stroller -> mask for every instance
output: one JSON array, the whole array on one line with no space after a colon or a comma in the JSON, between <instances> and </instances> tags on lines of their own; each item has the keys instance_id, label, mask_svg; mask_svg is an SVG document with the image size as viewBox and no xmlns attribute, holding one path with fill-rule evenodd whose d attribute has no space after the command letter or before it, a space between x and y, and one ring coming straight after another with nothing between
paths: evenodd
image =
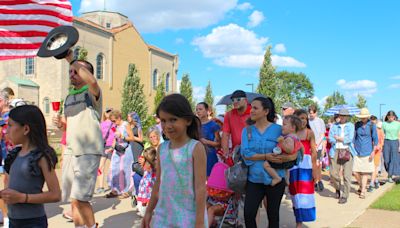
<instances>
[{"instance_id":1,"label":"stroller","mask_svg":"<svg viewBox=\"0 0 400 228\"><path fill-rule=\"evenodd\" d=\"M213 205L224 205L224 213L222 217L218 216L217 215L215 219L217 223L217 227L221 228L225 224L229 224L230 226L237 227L237 218L238 212L236 204L237 204L235 197L235 193L227 187L227 183L225 175L225 171L230 167L228 165L222 162L217 162L212 169L209 177L207 183L208 203L216 203Z\"/></svg>"}]
</instances>

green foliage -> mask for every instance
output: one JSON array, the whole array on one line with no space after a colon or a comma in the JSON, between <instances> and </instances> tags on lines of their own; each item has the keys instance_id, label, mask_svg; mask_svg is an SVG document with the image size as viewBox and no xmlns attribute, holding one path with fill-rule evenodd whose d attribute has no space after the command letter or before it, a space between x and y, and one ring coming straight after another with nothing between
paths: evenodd
<instances>
[{"instance_id":1,"label":"green foliage","mask_svg":"<svg viewBox=\"0 0 400 228\"><path fill-rule=\"evenodd\" d=\"M327 97L325 106L324 107L324 112L325 112L330 108L334 106L339 105L347 104L344 97L339 91L335 91L333 94Z\"/></svg>"},{"instance_id":2,"label":"green foliage","mask_svg":"<svg viewBox=\"0 0 400 228\"><path fill-rule=\"evenodd\" d=\"M141 119L142 125L145 126L148 118L147 115L147 111L148 111L143 90L144 85L140 83L140 77L136 68L135 64L129 64L129 68L127 77L125 79L123 86L122 99L122 103L121 110L123 118L126 118L130 112L134 111L138 114Z\"/></svg>"},{"instance_id":3,"label":"green foliage","mask_svg":"<svg viewBox=\"0 0 400 228\"><path fill-rule=\"evenodd\" d=\"M257 92L266 96L269 97L273 98L278 87L278 86L275 79L275 68L272 64L271 55L271 46L268 46L264 55L264 58L263 63L260 69L259 76L259 84L257 88Z\"/></svg>"},{"instance_id":4,"label":"green foliage","mask_svg":"<svg viewBox=\"0 0 400 228\"><path fill-rule=\"evenodd\" d=\"M279 110L284 103L289 101L293 103L297 108L309 108L307 107L315 102L311 99L314 95L314 90L313 85L306 75L302 73L298 73L283 71L275 73L274 84L276 85L276 89L271 97L275 101L276 110Z\"/></svg>"},{"instance_id":5,"label":"green foliage","mask_svg":"<svg viewBox=\"0 0 400 228\"><path fill-rule=\"evenodd\" d=\"M180 88L180 92L183 96L187 98L192 107L192 110L196 109L195 108L195 102L193 98L193 91L192 84L190 80L189 75L188 73L187 73L183 75L181 82Z\"/></svg>"},{"instance_id":6,"label":"green foliage","mask_svg":"<svg viewBox=\"0 0 400 228\"><path fill-rule=\"evenodd\" d=\"M362 95L358 94L357 96L358 102L357 100L356 106L361 109L362 108L366 108L367 106L367 102L366 98Z\"/></svg>"},{"instance_id":7,"label":"green foliage","mask_svg":"<svg viewBox=\"0 0 400 228\"><path fill-rule=\"evenodd\" d=\"M371 205L372 208L379 209L396 211L400 211L400 205L399 201L400 197L400 184L397 184L393 189L386 193Z\"/></svg>"},{"instance_id":8,"label":"green foliage","mask_svg":"<svg viewBox=\"0 0 400 228\"><path fill-rule=\"evenodd\" d=\"M79 49L79 51L77 59L79 60L83 60L87 61L87 57L88 53L87 49L86 49L83 47Z\"/></svg>"},{"instance_id":9,"label":"green foliage","mask_svg":"<svg viewBox=\"0 0 400 228\"><path fill-rule=\"evenodd\" d=\"M156 110L159 105L161 101L166 95L165 80L164 81L165 75L164 73L159 80L156 90L156 94L154 100L154 109L153 113L156 113Z\"/></svg>"},{"instance_id":10,"label":"green foliage","mask_svg":"<svg viewBox=\"0 0 400 228\"><path fill-rule=\"evenodd\" d=\"M206 92L204 100L204 101L209 105L213 118L215 114L215 110L216 110L214 106L214 97L212 93L212 91L211 82L209 81L207 86L206 88Z\"/></svg>"}]
</instances>

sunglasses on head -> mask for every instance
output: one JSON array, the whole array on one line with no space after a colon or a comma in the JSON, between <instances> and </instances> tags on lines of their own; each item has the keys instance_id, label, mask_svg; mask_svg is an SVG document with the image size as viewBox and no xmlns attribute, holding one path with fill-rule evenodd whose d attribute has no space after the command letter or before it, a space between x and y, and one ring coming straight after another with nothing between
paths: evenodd
<instances>
[{"instance_id":1,"label":"sunglasses on head","mask_svg":"<svg viewBox=\"0 0 400 228\"><path fill-rule=\"evenodd\" d=\"M234 102L239 102L245 98L242 97L238 97L230 99Z\"/></svg>"}]
</instances>

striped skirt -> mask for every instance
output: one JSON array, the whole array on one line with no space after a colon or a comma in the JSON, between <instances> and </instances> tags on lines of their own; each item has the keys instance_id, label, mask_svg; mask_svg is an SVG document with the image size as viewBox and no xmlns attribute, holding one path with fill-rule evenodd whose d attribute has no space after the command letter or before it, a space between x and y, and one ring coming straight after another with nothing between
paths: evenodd
<instances>
[{"instance_id":1,"label":"striped skirt","mask_svg":"<svg viewBox=\"0 0 400 228\"><path fill-rule=\"evenodd\" d=\"M303 159L298 166L294 166L290 171L290 179L289 190L292 197L292 201L296 222L306 222L315 221L316 217L316 213L314 191L314 183L312 175L312 162L310 154L304 154Z\"/></svg>"}]
</instances>

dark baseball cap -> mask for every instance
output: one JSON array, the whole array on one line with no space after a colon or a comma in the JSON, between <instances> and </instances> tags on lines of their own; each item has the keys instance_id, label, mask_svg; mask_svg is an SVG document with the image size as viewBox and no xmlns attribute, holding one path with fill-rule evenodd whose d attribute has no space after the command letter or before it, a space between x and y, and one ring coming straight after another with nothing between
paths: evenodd
<instances>
[{"instance_id":1,"label":"dark baseball cap","mask_svg":"<svg viewBox=\"0 0 400 228\"><path fill-rule=\"evenodd\" d=\"M245 97L246 99L246 93L244 91L240 90L237 90L233 92L230 98L232 99L233 98L238 98Z\"/></svg>"}]
</instances>

